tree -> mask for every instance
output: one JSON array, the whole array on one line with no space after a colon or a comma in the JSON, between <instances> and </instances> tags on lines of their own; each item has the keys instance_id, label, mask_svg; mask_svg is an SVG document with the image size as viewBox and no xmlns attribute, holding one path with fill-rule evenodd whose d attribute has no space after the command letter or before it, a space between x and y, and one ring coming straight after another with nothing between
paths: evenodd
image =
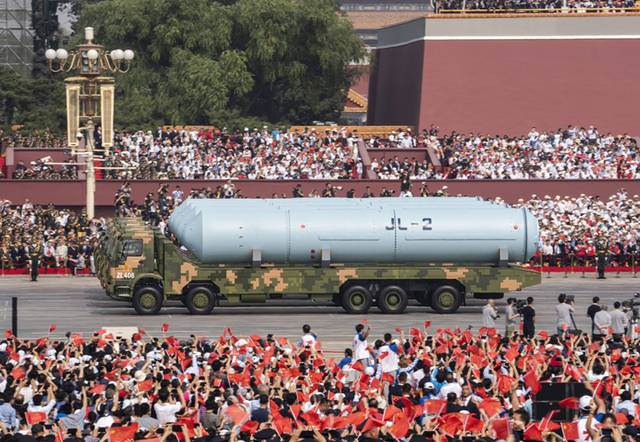
<instances>
[{"instance_id":1,"label":"tree","mask_svg":"<svg viewBox=\"0 0 640 442\"><path fill-rule=\"evenodd\" d=\"M6 129L15 124L24 125L26 129L38 129L49 128L52 133L61 134L66 126L66 121L64 105L64 86L63 82L43 79L26 79L20 76L7 67L0 66L0 128Z\"/></svg>"},{"instance_id":2,"label":"tree","mask_svg":"<svg viewBox=\"0 0 640 442\"><path fill-rule=\"evenodd\" d=\"M349 62L364 55L362 43L355 35L351 24L342 16L333 0L105 0L94 3L84 0L77 28L93 25L97 41L109 48L131 48L137 53L130 73L117 76L116 127L136 127L160 124L204 124L229 125L232 119L240 118L278 122L307 123L315 119L334 120L339 117L353 73L344 68Z\"/></svg>"}]
</instances>

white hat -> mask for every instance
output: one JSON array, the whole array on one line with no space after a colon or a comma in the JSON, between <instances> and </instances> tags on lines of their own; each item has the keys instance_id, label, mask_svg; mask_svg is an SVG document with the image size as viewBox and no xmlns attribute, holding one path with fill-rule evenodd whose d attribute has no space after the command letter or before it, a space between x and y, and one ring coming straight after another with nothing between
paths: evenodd
<instances>
[{"instance_id":1,"label":"white hat","mask_svg":"<svg viewBox=\"0 0 640 442\"><path fill-rule=\"evenodd\" d=\"M592 398L588 395L584 395L580 397L579 402L579 408L582 410L587 410L591 408L591 404Z\"/></svg>"},{"instance_id":2,"label":"white hat","mask_svg":"<svg viewBox=\"0 0 640 442\"><path fill-rule=\"evenodd\" d=\"M375 372L374 371L373 367L369 366L367 366L364 371L364 373L368 376L373 376Z\"/></svg>"}]
</instances>

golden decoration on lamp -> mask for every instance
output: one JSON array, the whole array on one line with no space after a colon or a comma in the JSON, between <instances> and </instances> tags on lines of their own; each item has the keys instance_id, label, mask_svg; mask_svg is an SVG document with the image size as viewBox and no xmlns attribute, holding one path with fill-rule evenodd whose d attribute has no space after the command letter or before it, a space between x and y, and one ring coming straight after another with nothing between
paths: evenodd
<instances>
[{"instance_id":1,"label":"golden decoration on lamp","mask_svg":"<svg viewBox=\"0 0 640 442\"><path fill-rule=\"evenodd\" d=\"M102 45L93 44L93 28L89 27L85 29L85 35L86 43L77 45L75 51L69 52L62 48L56 50L52 49L45 50L45 56L48 61L49 69L53 72L69 72L75 69L79 75L94 75L98 76L106 72L116 73L117 72L124 73L128 72L135 54L132 50L128 49L124 50L118 49L112 50L108 55Z\"/></svg>"}]
</instances>

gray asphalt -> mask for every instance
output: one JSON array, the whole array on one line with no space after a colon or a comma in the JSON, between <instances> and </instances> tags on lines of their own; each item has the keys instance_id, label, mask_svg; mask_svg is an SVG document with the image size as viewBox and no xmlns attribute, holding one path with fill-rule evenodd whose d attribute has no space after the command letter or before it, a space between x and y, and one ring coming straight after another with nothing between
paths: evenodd
<instances>
[{"instance_id":1,"label":"gray asphalt","mask_svg":"<svg viewBox=\"0 0 640 442\"><path fill-rule=\"evenodd\" d=\"M340 350L349 345L354 333L354 326L362 321L363 317L346 314L342 309L326 303L314 303L301 299L286 299L269 301L265 304L223 305L208 316L192 316L179 302L165 306L158 316L139 316L128 303L119 302L106 297L96 278L85 276L41 276L37 282L30 282L27 276L0 276L0 327L8 330L11 326L10 298L17 295L19 308L18 337L33 338L46 335L50 324L58 325L52 337L61 337L68 331L87 334L102 328L142 327L151 334L160 335L161 324L166 323L170 326L169 334L184 338L192 334L218 337L229 326L235 334L271 334L297 340L303 324L308 323L321 338L327 350ZM631 298L633 293L640 290L640 280L627 275L616 278L614 274L605 280L597 280L589 273L585 278L575 275L564 278L562 274L548 278L545 274L541 285L513 293L518 297L534 296L537 315L537 329L551 332L555 331L555 307L557 295L562 292L575 295L577 312L576 319L579 328L589 330L589 323L585 312L593 296L597 295L607 304ZM428 308L412 303L403 315L383 315L375 307L365 316L372 328L372 337L376 338L399 327L407 331L411 327L422 328L425 320L432 320L432 330L439 327L466 328L470 326L476 331L482 326L481 311L484 301L469 299L468 304L452 315L439 315ZM501 312L504 308L504 301L496 302ZM501 317L497 322L502 329L505 320Z\"/></svg>"}]
</instances>

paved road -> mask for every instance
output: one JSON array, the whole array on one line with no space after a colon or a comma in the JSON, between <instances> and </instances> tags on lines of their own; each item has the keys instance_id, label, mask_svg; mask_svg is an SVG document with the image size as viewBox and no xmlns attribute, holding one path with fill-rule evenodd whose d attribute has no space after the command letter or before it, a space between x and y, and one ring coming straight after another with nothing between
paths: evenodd
<instances>
[{"instance_id":1,"label":"paved road","mask_svg":"<svg viewBox=\"0 0 640 442\"><path fill-rule=\"evenodd\" d=\"M326 303L314 303L304 300L276 300L263 304L249 304L224 306L207 316L192 316L178 303L165 307L160 315L151 317L137 315L129 304L112 300L105 295L97 280L91 277L43 276L36 282L30 282L26 276L2 276L0 280L0 327L10 328L10 296L19 296L19 336L32 338L45 335L50 324L57 324L57 329L53 335L60 337L67 331L89 333L100 328L129 327L142 327L152 334L160 334L160 324L169 323L170 333L183 338L193 333L200 335L219 336L225 327L229 327L237 334L261 334L272 333L290 338L299 338L301 325L308 322L321 337L327 349L338 350L350 345L355 326L363 317L347 315L342 309ZM603 281L594 280L593 276L564 278L559 275L551 278L544 277L541 285L524 290L516 295L523 298L530 295L536 299L537 327L551 332L555 330L555 307L557 294L563 292L575 295L578 312L576 319L580 329L589 330L589 323L584 313L593 295L598 295L608 304L630 298L635 291L640 291L640 280L628 276L619 278L611 277ZM422 327L425 320L431 320L434 327L456 327L465 328L470 325L476 331L481 325L481 311L484 301L470 299L469 305L462 307L455 315L440 315L423 306L411 304L404 315L383 315L374 307L366 316L376 338L385 332L393 332L395 327ZM498 301L499 310L503 311L504 301ZM500 327L504 323L500 317Z\"/></svg>"}]
</instances>

